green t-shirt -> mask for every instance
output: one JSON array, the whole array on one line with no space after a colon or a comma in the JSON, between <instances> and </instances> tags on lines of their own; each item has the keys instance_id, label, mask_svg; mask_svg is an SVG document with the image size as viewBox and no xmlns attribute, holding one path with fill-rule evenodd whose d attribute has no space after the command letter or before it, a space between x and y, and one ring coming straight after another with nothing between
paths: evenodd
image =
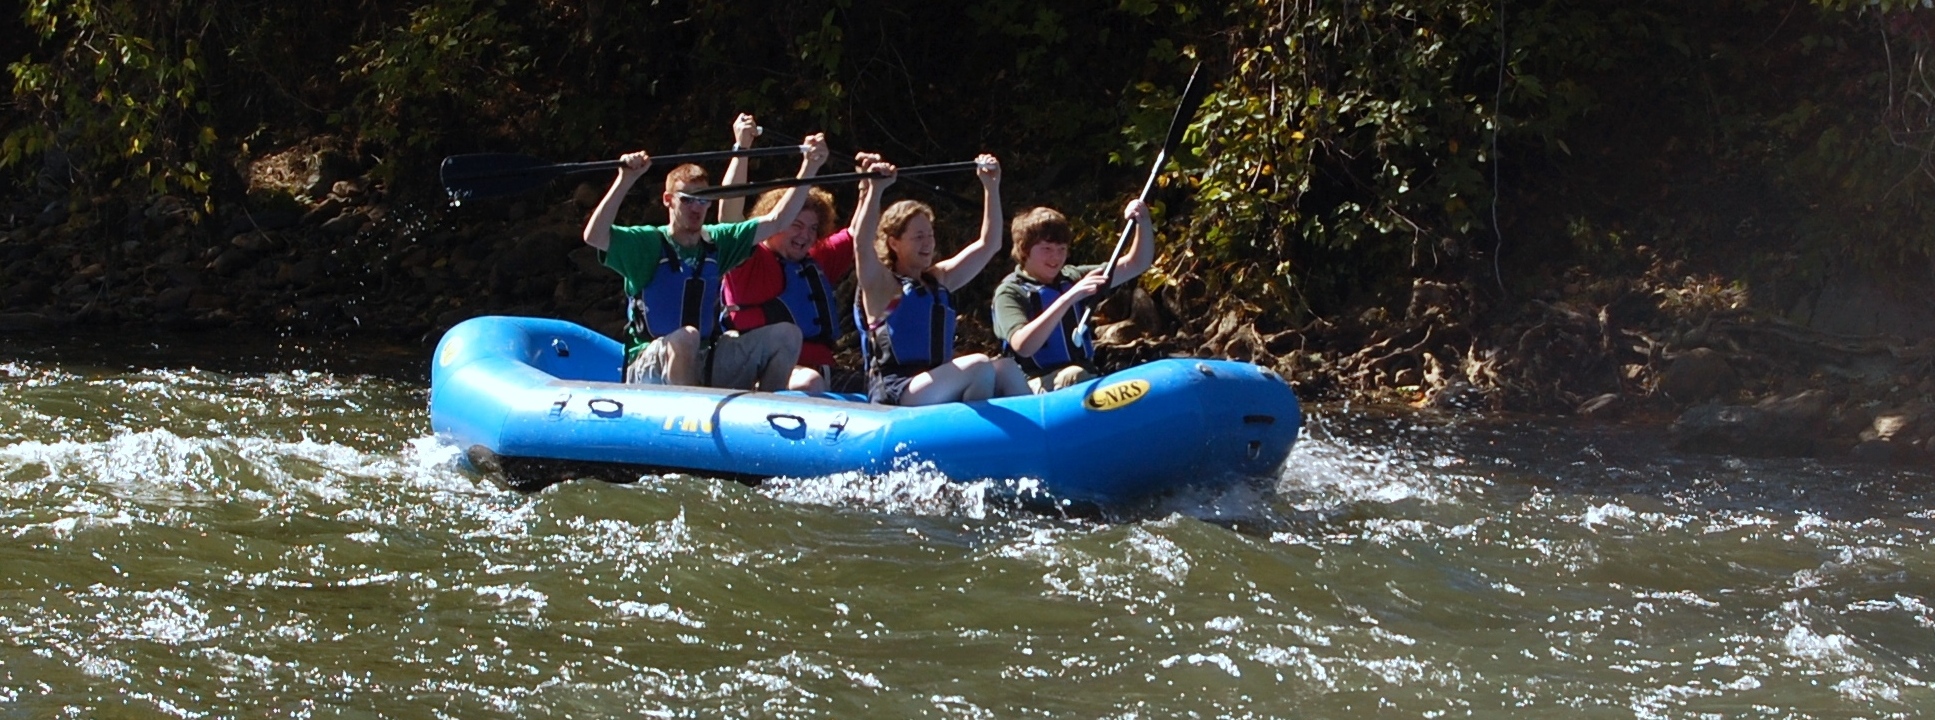
<instances>
[{"instance_id":1,"label":"green t-shirt","mask_svg":"<svg viewBox=\"0 0 1935 720\"><path fill-rule=\"evenodd\" d=\"M624 277L624 292L628 298L650 284L660 263L663 243L670 243L669 226L612 226L607 250L601 254L603 263ZM716 246L714 257L721 275L745 261L756 243L759 218L736 223L704 225L703 232ZM701 254L701 246L683 247L675 244L679 257L689 263L697 260Z\"/></svg>"},{"instance_id":2,"label":"green t-shirt","mask_svg":"<svg viewBox=\"0 0 1935 720\"><path fill-rule=\"evenodd\" d=\"M1035 311L1030 299L1031 285L1024 283L1022 271L1018 268L1002 280L996 289L993 304L993 325L996 338L1005 344L1012 335L1035 317ZM1060 277L1073 281L1078 281L1089 272L1102 268L1103 264L1079 266L1063 266Z\"/></svg>"}]
</instances>

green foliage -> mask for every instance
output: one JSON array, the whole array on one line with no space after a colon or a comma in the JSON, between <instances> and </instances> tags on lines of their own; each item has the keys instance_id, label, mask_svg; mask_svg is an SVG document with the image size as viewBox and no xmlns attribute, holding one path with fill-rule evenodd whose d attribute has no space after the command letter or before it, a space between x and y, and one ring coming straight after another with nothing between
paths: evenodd
<instances>
[{"instance_id":1,"label":"green foliage","mask_svg":"<svg viewBox=\"0 0 1935 720\"><path fill-rule=\"evenodd\" d=\"M332 116L332 121L352 123L362 137L387 147L425 152L437 147L450 123L458 117L488 118L507 90L514 92L535 61L535 50L521 41L522 29L502 16L503 0L446 0L418 5L399 26L384 29L380 37L354 45L340 60L345 84L359 89L347 113Z\"/></svg>"},{"instance_id":2,"label":"green foliage","mask_svg":"<svg viewBox=\"0 0 1935 720\"><path fill-rule=\"evenodd\" d=\"M1470 0L1413 0L1369 5L1333 1L1281 7L1264 14L1237 7L1225 19L1236 27L1229 76L1205 108L1198 123L1203 170L1196 197L1202 204L1188 253L1219 266L1231 266L1234 286L1281 293L1280 302L1308 302L1347 296L1365 274L1403 278L1389 270L1414 264L1411 258L1483 226L1477 212L1490 198L1489 145L1502 91L1550 106L1581 102L1581 92L1563 82L1548 88L1522 71L1506 86L1500 86L1493 3ZM1524 64L1527 53L1519 52L1514 64Z\"/></svg>"},{"instance_id":3,"label":"green foliage","mask_svg":"<svg viewBox=\"0 0 1935 720\"><path fill-rule=\"evenodd\" d=\"M218 135L208 120L204 49L196 31L212 24L216 7L105 1L37 0L26 3L20 19L50 51L9 64L15 101L25 118L0 141L0 164L15 166L39 162L42 152L56 146L73 149L78 167L97 188L142 194L176 192L200 196L210 188Z\"/></svg>"},{"instance_id":4,"label":"green foliage","mask_svg":"<svg viewBox=\"0 0 1935 720\"><path fill-rule=\"evenodd\" d=\"M1200 57L1215 88L1201 108L1170 182L1187 188L1158 197L1167 218L1191 218L1192 232L1164 244L1168 274L1193 273L1223 291L1293 314L1395 296L1417 275L1461 280L1576 262L1616 262L1633 247L1695 248L1719 234L1796 246L1769 248L1770 255L1840 253L1874 265L1914 263L1935 252L1929 196L1935 185L1935 79L1925 75L1935 15L1913 0L1684 3L1665 0L1429 0L1202 3L1195 0L990 0L914 4L877 0L770 0L696 4L493 0L416 0L371 4L305 4L263 0L27 0L19 17L36 45L9 68L14 87L0 163L33 168L46 148L67 148L85 174L75 193L212 195L238 158L322 132L355 139L402 192L434 196L433 169L441 155L499 149L571 160L722 146L736 112L756 112L773 142L827 130L839 151L876 150L901 163L955 161L993 150L1009 170L1010 204L1055 204L1078 216L1110 219L1157 152L1186 72Z\"/></svg>"}]
</instances>

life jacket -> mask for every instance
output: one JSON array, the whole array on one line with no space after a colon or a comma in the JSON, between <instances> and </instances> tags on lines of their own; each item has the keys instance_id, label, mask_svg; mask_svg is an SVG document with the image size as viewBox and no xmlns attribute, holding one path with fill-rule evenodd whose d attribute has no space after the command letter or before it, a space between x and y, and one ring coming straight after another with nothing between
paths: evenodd
<instances>
[{"instance_id":1,"label":"life jacket","mask_svg":"<svg viewBox=\"0 0 1935 720\"><path fill-rule=\"evenodd\" d=\"M885 320L876 325L869 325L865 317L863 303L855 303L856 324L868 329L861 336L862 353L871 374L914 375L952 360L957 321L950 290L924 275L920 278L898 277L902 291L901 297L891 306Z\"/></svg>"},{"instance_id":2,"label":"life jacket","mask_svg":"<svg viewBox=\"0 0 1935 720\"><path fill-rule=\"evenodd\" d=\"M678 255L674 243L667 238L660 243L662 255L651 282L627 300L627 332L642 344L687 326L698 328L702 340L711 341L719 332L718 314L721 274L715 254L715 246L709 241L701 241L701 253L696 263L689 267Z\"/></svg>"},{"instance_id":3,"label":"life jacket","mask_svg":"<svg viewBox=\"0 0 1935 720\"><path fill-rule=\"evenodd\" d=\"M834 286L811 256L795 262L774 256L781 270L783 286L779 295L759 305L767 325L783 322L792 322L800 328L804 342L816 342L829 347L834 345L841 331L838 315L835 310ZM743 332L754 328L734 324L735 328Z\"/></svg>"},{"instance_id":4,"label":"life jacket","mask_svg":"<svg viewBox=\"0 0 1935 720\"><path fill-rule=\"evenodd\" d=\"M1076 335L1080 312L1078 306L1064 313L1057 329L1032 356L1021 356L1003 339L1003 351L1014 358L1028 376L1038 376L1072 365L1091 367L1093 359L1090 353L1091 343L1078 342ZM1016 278L1029 295L1029 319L1038 318L1045 309L1075 284L1076 280L1060 275L1051 283L1041 283L1024 273L1017 271Z\"/></svg>"}]
</instances>

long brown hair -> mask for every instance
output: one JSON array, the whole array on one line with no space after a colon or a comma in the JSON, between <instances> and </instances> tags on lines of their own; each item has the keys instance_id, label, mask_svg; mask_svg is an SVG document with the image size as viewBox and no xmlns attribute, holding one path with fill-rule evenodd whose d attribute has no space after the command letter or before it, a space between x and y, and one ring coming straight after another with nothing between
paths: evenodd
<instances>
[{"instance_id":1,"label":"long brown hair","mask_svg":"<svg viewBox=\"0 0 1935 720\"><path fill-rule=\"evenodd\" d=\"M901 200L888 207L882 214L875 241L878 255L890 269L896 266L897 260L888 241L888 237L897 237L904 232L908 223L917 215L926 217L931 225L934 221L934 211L928 204L912 200Z\"/></svg>"}]
</instances>

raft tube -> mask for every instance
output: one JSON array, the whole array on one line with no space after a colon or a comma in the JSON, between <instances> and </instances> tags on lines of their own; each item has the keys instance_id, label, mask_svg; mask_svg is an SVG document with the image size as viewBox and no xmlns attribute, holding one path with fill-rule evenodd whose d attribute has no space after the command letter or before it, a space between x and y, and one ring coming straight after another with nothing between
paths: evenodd
<instances>
[{"instance_id":1,"label":"raft tube","mask_svg":"<svg viewBox=\"0 0 1935 720\"><path fill-rule=\"evenodd\" d=\"M820 477L845 472L882 473L913 462L926 462L952 481L989 481L1061 502L1122 505L1190 486L1218 487L1249 478L1276 479L1302 427L1300 408L1289 385L1273 371L1249 363L1166 358L1051 393L921 407L872 405L855 395L750 392L706 388L621 384L622 345L586 327L555 319L494 316L469 319L446 332L434 353L430 406L432 429L477 456L480 449L499 458L590 462L749 478Z\"/></svg>"}]
</instances>

